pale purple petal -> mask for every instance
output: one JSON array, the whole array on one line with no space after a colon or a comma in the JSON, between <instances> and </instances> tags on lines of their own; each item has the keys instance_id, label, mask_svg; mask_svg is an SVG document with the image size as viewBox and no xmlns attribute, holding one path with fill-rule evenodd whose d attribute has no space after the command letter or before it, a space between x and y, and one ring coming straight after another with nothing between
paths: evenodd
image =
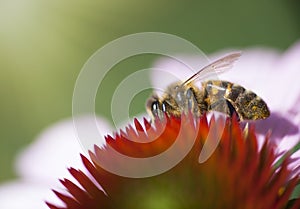
<instances>
[{"instance_id":1,"label":"pale purple petal","mask_svg":"<svg viewBox=\"0 0 300 209\"><path fill-rule=\"evenodd\" d=\"M16 169L20 179L13 182L9 182L0 186L0 208L19 209L19 208L26 209L44 209L48 208L45 203L46 200L58 205L63 205L50 189L55 188L60 191L64 189L57 179L61 178L66 178L75 181L73 177L68 173L67 168L72 167L86 171L80 159L80 153L84 153L77 138L77 134L73 124L73 120L71 119L59 122L48 128L28 147L23 150L19 155L16 162ZM109 133L111 129L105 120L97 117L97 124L101 133ZM76 120L84 125L88 126L90 121L95 120L95 118L91 116L82 116ZM99 145L104 144L102 136L97 143Z\"/></svg>"},{"instance_id":2,"label":"pale purple petal","mask_svg":"<svg viewBox=\"0 0 300 209\"><path fill-rule=\"evenodd\" d=\"M31 181L39 182L53 186L53 185L58 184L57 178L67 177L71 178L66 168L71 167L85 169L81 162L80 153L84 153L79 141L77 135L72 119L67 120L55 124L46 130L28 147L20 153L16 162L16 169L19 175L24 179ZM108 133L110 129L106 122L102 118L97 120L101 133ZM91 119L95 119L91 116L82 116L81 118L77 119L84 124ZM102 145L104 136L103 138L99 138L98 145Z\"/></svg>"},{"instance_id":3,"label":"pale purple petal","mask_svg":"<svg viewBox=\"0 0 300 209\"><path fill-rule=\"evenodd\" d=\"M63 205L62 203L47 186L33 183L34 182L28 182L16 181L11 183L2 184L0 188L0 208L3 209L46 209L48 208L44 201L47 199L48 200L58 205Z\"/></svg>"},{"instance_id":4,"label":"pale purple petal","mask_svg":"<svg viewBox=\"0 0 300 209\"><path fill-rule=\"evenodd\" d=\"M242 85L246 88L254 91L266 101L272 111L278 110L283 111L287 111L294 105L296 100L300 94L299 76L298 76L300 69L300 61L296 57L300 55L300 43L290 49L282 55L279 55L276 51L256 49L249 50L245 50L241 58L236 63L233 69L224 74L220 75L220 79L225 79Z\"/></svg>"}]
</instances>

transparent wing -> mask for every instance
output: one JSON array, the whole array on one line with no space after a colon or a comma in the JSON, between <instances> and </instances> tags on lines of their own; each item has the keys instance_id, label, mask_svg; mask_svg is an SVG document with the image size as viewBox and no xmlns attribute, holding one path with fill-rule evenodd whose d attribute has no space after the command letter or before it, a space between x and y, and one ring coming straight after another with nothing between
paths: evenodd
<instances>
[{"instance_id":1,"label":"transparent wing","mask_svg":"<svg viewBox=\"0 0 300 209\"><path fill-rule=\"evenodd\" d=\"M196 73L184 82L183 83L182 85L185 85L194 81L201 78L209 76L211 74L219 73L223 73L224 72L232 67L234 62L241 56L241 52L237 51L239 52L234 52L227 55L213 62L206 66L201 69Z\"/></svg>"}]
</instances>

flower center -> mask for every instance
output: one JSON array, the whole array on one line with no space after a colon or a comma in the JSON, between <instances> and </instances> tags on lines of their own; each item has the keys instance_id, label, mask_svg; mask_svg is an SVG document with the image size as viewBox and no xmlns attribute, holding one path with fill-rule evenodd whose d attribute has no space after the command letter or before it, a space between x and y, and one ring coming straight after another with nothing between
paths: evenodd
<instances>
[{"instance_id":1,"label":"flower center","mask_svg":"<svg viewBox=\"0 0 300 209\"><path fill-rule=\"evenodd\" d=\"M123 199L116 204L124 209L166 209L170 208L175 209L189 209L193 208L193 202L191 196L190 188L184 188L180 179L175 185L174 180L176 179L160 179L160 181L155 181L159 179L150 178L148 183L143 182L143 184L133 185L128 188L121 193L123 194L119 196Z\"/></svg>"}]
</instances>

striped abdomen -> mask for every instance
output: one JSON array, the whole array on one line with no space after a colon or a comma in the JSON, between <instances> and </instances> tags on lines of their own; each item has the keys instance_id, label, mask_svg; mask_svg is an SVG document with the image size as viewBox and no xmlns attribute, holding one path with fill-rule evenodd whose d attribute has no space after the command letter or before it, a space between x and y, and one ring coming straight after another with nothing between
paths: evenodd
<instances>
[{"instance_id":1,"label":"striped abdomen","mask_svg":"<svg viewBox=\"0 0 300 209\"><path fill-rule=\"evenodd\" d=\"M202 83L204 91L204 99L207 105L208 111L213 110L225 113L231 116L235 112L241 120L252 120L263 119L267 118L270 114L269 110L265 102L253 92L246 89L239 85L230 82L217 80L210 80Z\"/></svg>"}]
</instances>

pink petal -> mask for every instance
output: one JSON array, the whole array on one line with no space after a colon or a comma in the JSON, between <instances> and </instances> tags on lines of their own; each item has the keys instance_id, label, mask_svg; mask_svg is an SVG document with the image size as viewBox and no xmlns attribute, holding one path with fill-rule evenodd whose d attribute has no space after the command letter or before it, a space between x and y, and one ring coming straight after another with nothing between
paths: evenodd
<instances>
[{"instance_id":1,"label":"pink petal","mask_svg":"<svg viewBox=\"0 0 300 209\"><path fill-rule=\"evenodd\" d=\"M70 167L83 168L79 154L84 152L79 142L75 128L73 124L73 120L71 119L59 122L48 128L27 148L23 150L17 159L16 165L16 169L19 175L25 179L50 185L52 186L60 183L56 180L59 178L66 177L70 177L70 176L66 168ZM94 120L94 118L90 116L84 116L77 119L84 125L88 126L90 120ZM109 128L106 122L102 119L98 119L98 121L101 125L102 133L107 133ZM103 137L99 139L98 144L103 143Z\"/></svg>"},{"instance_id":2,"label":"pink petal","mask_svg":"<svg viewBox=\"0 0 300 209\"><path fill-rule=\"evenodd\" d=\"M62 206L63 204L53 193L48 187L43 185L37 184L30 182L15 181L15 182L8 183L1 185L0 190L0 208L5 209L48 209L44 201L47 199L54 203Z\"/></svg>"}]
</instances>

